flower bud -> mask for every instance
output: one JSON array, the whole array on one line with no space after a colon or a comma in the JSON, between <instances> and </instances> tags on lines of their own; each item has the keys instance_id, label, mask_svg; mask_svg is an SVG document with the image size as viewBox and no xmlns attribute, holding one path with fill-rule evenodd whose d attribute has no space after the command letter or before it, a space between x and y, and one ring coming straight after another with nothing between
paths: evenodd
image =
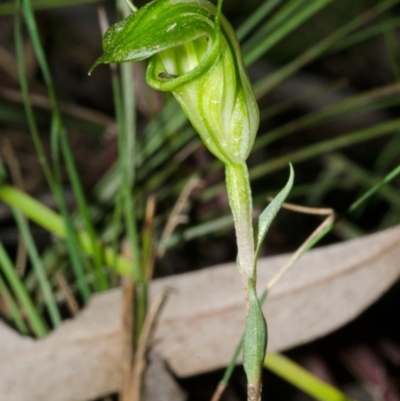
<instances>
[{"instance_id":1,"label":"flower bud","mask_svg":"<svg viewBox=\"0 0 400 401\"><path fill-rule=\"evenodd\" d=\"M206 0L154 0L127 18L111 27L106 33L103 40L104 54L97 60L92 69L102 63L115 63L141 60L149 58L149 63L146 80L150 86L161 91L172 91L187 116L210 151L224 163L243 163L248 156L253 145L259 122L259 112L244 65L235 33L230 25L217 8Z\"/></svg>"}]
</instances>

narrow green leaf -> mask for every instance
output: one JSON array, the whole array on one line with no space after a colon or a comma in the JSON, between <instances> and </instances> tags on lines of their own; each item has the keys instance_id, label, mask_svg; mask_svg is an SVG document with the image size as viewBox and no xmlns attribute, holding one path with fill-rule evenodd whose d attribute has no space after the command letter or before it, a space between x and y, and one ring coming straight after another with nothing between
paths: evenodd
<instances>
[{"instance_id":1,"label":"narrow green leaf","mask_svg":"<svg viewBox=\"0 0 400 401\"><path fill-rule=\"evenodd\" d=\"M323 401L351 401L352 399L344 394L334 387L322 381L300 366L283 355L281 354L269 354L265 357L264 366L279 376L291 383L316 399Z\"/></svg>"},{"instance_id":2,"label":"narrow green leaf","mask_svg":"<svg viewBox=\"0 0 400 401\"><path fill-rule=\"evenodd\" d=\"M248 282L249 308L243 340L243 365L246 372L249 387L251 386L256 387L261 385L263 360L264 360L267 343L267 325L256 293L254 280L250 279Z\"/></svg>"},{"instance_id":3,"label":"narrow green leaf","mask_svg":"<svg viewBox=\"0 0 400 401\"><path fill-rule=\"evenodd\" d=\"M258 222L257 240L256 247L256 260L257 260L261 247L262 243L273 220L277 214L288 195L293 185L294 179L294 171L292 166L290 163L290 175L287 183L285 186L273 200L261 214L259 217Z\"/></svg>"},{"instance_id":4,"label":"narrow green leaf","mask_svg":"<svg viewBox=\"0 0 400 401\"><path fill-rule=\"evenodd\" d=\"M295 14L290 16L285 22L271 33L257 43L252 43L252 45L244 47L243 51L245 64L249 65L253 63L280 41L299 26L310 18L323 8L333 1L331 0L319 0L312 2L306 2L307 4Z\"/></svg>"},{"instance_id":5,"label":"narrow green leaf","mask_svg":"<svg viewBox=\"0 0 400 401\"><path fill-rule=\"evenodd\" d=\"M36 274L45 303L53 326L56 327L61 324L61 316L57 306L57 304L48 279L46 275L45 271L36 246L26 220L22 214L18 209L13 208L12 211L19 230L21 234L28 252L29 257Z\"/></svg>"},{"instance_id":6,"label":"narrow green leaf","mask_svg":"<svg viewBox=\"0 0 400 401\"><path fill-rule=\"evenodd\" d=\"M6 306L6 311L7 315L6 316L12 320L17 328L21 334L28 334L29 332L28 328L24 320L20 309L14 299L2 277L0 275L0 296L4 302Z\"/></svg>"},{"instance_id":7,"label":"narrow green leaf","mask_svg":"<svg viewBox=\"0 0 400 401\"><path fill-rule=\"evenodd\" d=\"M17 273L8 255L1 242L0 243L0 270L4 275L10 287L18 300L19 304L28 320L31 326L33 333L38 337L44 337L47 333L48 330L44 322L38 312L31 298L27 292L25 287Z\"/></svg>"},{"instance_id":8,"label":"narrow green leaf","mask_svg":"<svg viewBox=\"0 0 400 401\"><path fill-rule=\"evenodd\" d=\"M251 30L275 8L278 4L282 2L282 0L268 0L263 3L255 10L253 14L249 16L239 28L236 32L236 34L239 40L242 40Z\"/></svg>"}]
</instances>

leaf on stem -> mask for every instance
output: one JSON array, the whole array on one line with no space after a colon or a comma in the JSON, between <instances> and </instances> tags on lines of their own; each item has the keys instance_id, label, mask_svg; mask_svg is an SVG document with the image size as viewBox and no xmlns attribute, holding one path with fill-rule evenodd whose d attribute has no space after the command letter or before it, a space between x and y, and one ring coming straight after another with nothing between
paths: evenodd
<instances>
[{"instance_id":1,"label":"leaf on stem","mask_svg":"<svg viewBox=\"0 0 400 401\"><path fill-rule=\"evenodd\" d=\"M292 187L294 179L294 172L293 168L291 164L289 164L290 168L290 175L287 183L285 186L261 214L258 219L257 236L256 252L256 256L255 261L257 261L261 246L264 240L270 226L273 220L277 214L288 195Z\"/></svg>"},{"instance_id":2,"label":"leaf on stem","mask_svg":"<svg viewBox=\"0 0 400 401\"><path fill-rule=\"evenodd\" d=\"M249 308L243 340L243 363L246 373L248 381L248 388L258 389L260 391L262 380L262 368L266 350L267 340L267 325L256 293L254 280L250 279L248 283L249 295Z\"/></svg>"}]
</instances>

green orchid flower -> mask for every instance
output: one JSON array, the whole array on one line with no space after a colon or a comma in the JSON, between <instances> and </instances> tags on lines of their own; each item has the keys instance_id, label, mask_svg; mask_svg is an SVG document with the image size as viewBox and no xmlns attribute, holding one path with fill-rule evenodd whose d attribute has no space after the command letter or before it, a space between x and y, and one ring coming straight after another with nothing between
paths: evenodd
<instances>
[{"instance_id":1,"label":"green orchid flower","mask_svg":"<svg viewBox=\"0 0 400 401\"><path fill-rule=\"evenodd\" d=\"M148 4L124 20L112 26L106 33L103 40L104 54L97 60L92 69L103 63L119 63L149 59L147 74L147 81L150 86L159 90L172 92L209 150L224 163L241 163L247 159L253 144L259 123L259 112L241 55L237 39L233 30L218 8L206 0L157 0Z\"/></svg>"}]
</instances>

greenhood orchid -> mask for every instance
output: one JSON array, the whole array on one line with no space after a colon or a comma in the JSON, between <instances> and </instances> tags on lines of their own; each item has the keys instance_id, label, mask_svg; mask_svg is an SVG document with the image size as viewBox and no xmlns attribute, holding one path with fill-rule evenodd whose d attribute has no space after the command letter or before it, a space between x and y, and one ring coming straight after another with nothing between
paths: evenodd
<instances>
[{"instance_id":1,"label":"greenhood orchid","mask_svg":"<svg viewBox=\"0 0 400 401\"><path fill-rule=\"evenodd\" d=\"M244 338L244 366L248 379L248 401L260 401L262 368L267 342L267 328L256 290L256 262L260 247L268 228L293 184L293 173L292 168L288 184L260 216L257 229L257 237L255 242L253 229L251 189L246 161L253 145L259 124L259 111L244 64L236 36L231 26L221 13L222 0L218 0L217 8L207 0L154 0L124 20L112 26L105 34L103 40L104 53L95 63L91 71L100 64L131 62L149 59L146 79L149 85L158 90L172 92L206 146L225 165L227 191L234 219L238 251L237 265L242 278L246 302L247 320Z\"/></svg>"},{"instance_id":2,"label":"greenhood orchid","mask_svg":"<svg viewBox=\"0 0 400 401\"><path fill-rule=\"evenodd\" d=\"M149 59L147 74L147 81L150 86L159 90L172 92L209 150L224 163L241 163L246 160L252 147L259 124L259 116L258 107L243 62L238 43L234 31L219 9L206 0L185 1L181 0L157 0L148 4L124 20L112 26L106 33L103 40L104 54L97 60L92 69L103 63L119 63Z\"/></svg>"}]
</instances>

